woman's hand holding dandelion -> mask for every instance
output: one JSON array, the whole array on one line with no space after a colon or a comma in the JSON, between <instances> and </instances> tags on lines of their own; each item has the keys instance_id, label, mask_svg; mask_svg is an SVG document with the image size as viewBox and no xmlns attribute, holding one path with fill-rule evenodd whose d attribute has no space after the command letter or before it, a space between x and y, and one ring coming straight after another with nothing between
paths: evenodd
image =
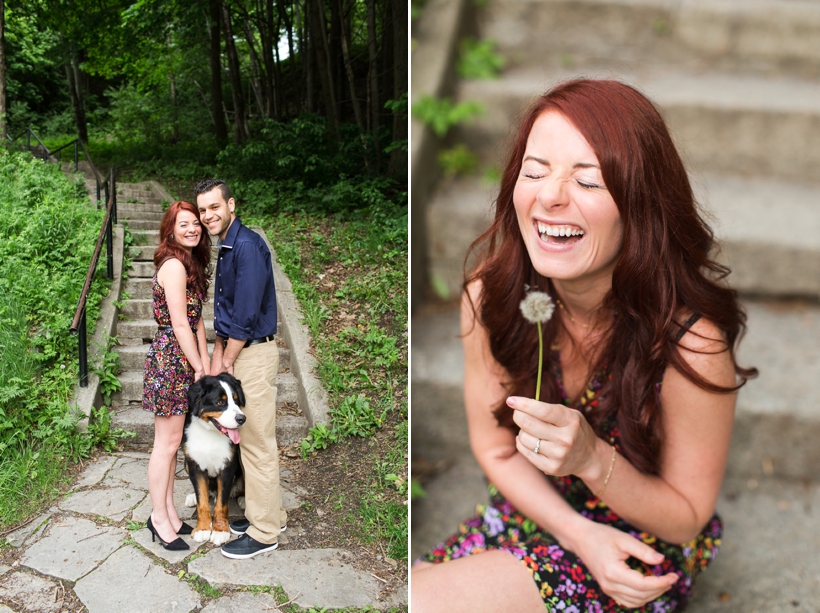
<instances>
[{"instance_id":1,"label":"woman's hand holding dandelion","mask_svg":"<svg viewBox=\"0 0 820 613\"><path fill-rule=\"evenodd\" d=\"M539 340L539 356L535 400L516 396L508 398L507 403L514 411L513 419L521 429L516 439L516 447L528 460L545 473L556 476L577 475L591 485L604 480L611 447L597 436L588 422L579 411L560 405L540 402L540 389L543 367L543 333L541 324L547 322L552 316L555 306L551 298L547 293L539 291L529 291L519 306L524 318L536 324Z\"/></svg>"},{"instance_id":2,"label":"woman's hand holding dandelion","mask_svg":"<svg viewBox=\"0 0 820 613\"><path fill-rule=\"evenodd\" d=\"M547 322L551 317L554 311L555 306L551 298L547 293L538 291L529 291L520 304L520 308L524 317L529 321L536 324L539 338L539 358L535 399L540 400L540 389L542 376L543 360L543 333L541 324Z\"/></svg>"},{"instance_id":3,"label":"woman's hand holding dandelion","mask_svg":"<svg viewBox=\"0 0 820 613\"><path fill-rule=\"evenodd\" d=\"M586 419L579 411L557 404L550 404L523 397L509 397L506 404L514 409L513 419L521 429L516 439L517 450L542 472L555 476L575 475L581 478L595 491L599 490L605 479L611 456L611 447L597 436ZM538 454L533 452L538 445Z\"/></svg>"}]
</instances>

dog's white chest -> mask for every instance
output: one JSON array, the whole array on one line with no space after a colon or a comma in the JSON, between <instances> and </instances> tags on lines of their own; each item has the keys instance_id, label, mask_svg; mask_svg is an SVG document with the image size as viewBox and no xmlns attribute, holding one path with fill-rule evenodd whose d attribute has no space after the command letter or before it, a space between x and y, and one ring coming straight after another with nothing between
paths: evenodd
<instances>
[{"instance_id":1,"label":"dog's white chest","mask_svg":"<svg viewBox=\"0 0 820 613\"><path fill-rule=\"evenodd\" d=\"M198 464L202 470L212 477L216 477L232 457L231 441L211 425L199 419L193 419L187 428L185 450L189 458Z\"/></svg>"}]
</instances>

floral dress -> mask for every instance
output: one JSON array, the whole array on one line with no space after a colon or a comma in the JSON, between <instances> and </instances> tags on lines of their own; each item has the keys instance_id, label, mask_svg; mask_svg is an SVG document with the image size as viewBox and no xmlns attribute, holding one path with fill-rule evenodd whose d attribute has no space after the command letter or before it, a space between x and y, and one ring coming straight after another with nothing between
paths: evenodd
<instances>
[{"instance_id":1,"label":"floral dress","mask_svg":"<svg viewBox=\"0 0 820 613\"><path fill-rule=\"evenodd\" d=\"M187 390L194 381L194 373L177 340L173 331L164 289L158 282L155 274L152 281L152 290L154 319L159 326L150 347L144 364L143 409L164 417L184 414L187 409ZM186 291L187 319L195 336L202 309L202 296L193 293L189 286Z\"/></svg>"},{"instance_id":2,"label":"floral dress","mask_svg":"<svg viewBox=\"0 0 820 613\"><path fill-rule=\"evenodd\" d=\"M596 613L627 610L601 591L600 587L583 562L573 553L562 548L555 538L522 514L490 484L490 504L477 506L477 515L460 525L459 532L437 546L420 560L438 563L490 550L507 550L525 564L538 588L547 610L565 613ZM641 608L628 610L655 613L683 611L692 595L694 582L697 576L715 556L721 541L722 523L717 514L713 515L701 533L691 542L680 544L667 543L646 532L641 531L620 518L589 490L582 480L574 476L546 477L574 509L587 518L626 532L664 555L660 565L650 566L633 558L629 559L630 566L644 573L659 576L672 572L681 577L670 590ZM598 403L601 389L608 375L604 372L596 375L575 406L581 412ZM602 424L608 440L621 453L620 434L612 415ZM560 366L556 366L554 373L561 389L564 405L571 406L563 387ZM558 347L553 347L553 364L559 365Z\"/></svg>"}]
</instances>

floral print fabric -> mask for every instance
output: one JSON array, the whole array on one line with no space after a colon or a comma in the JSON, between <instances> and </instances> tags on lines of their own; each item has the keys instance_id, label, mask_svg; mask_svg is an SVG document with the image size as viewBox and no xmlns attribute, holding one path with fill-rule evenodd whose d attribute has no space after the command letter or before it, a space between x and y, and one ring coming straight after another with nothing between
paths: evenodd
<instances>
[{"instance_id":1,"label":"floral print fabric","mask_svg":"<svg viewBox=\"0 0 820 613\"><path fill-rule=\"evenodd\" d=\"M600 613L626 610L603 592L582 561L573 553L562 548L555 538L519 512L490 484L490 504L477 506L477 515L462 524L458 532L420 559L438 563L491 550L506 550L522 562L530 572L548 611L560 611L564 613ZM666 556L660 565L649 566L633 558L629 560L630 566L646 574L661 575L673 572L681 578L666 593L636 611L658 613L684 610L692 595L695 578L715 556L721 541L722 523L716 513L693 541L680 545L667 543L637 529L621 519L588 489L580 478L571 477L546 477L575 510L591 520L608 525L628 533ZM575 407L583 412L587 406L597 404L605 373L598 373ZM619 432L611 416L605 428L609 442L620 451ZM561 375L559 367L554 374L561 385ZM570 405L564 393L565 404ZM557 354L553 363L558 364Z\"/></svg>"},{"instance_id":2,"label":"floral print fabric","mask_svg":"<svg viewBox=\"0 0 820 613\"><path fill-rule=\"evenodd\" d=\"M154 319L159 327L149 349L144 365L143 409L161 416L181 415L187 411L187 391L194 380L194 374L171 328L171 321L164 290L159 284L155 275L152 282L152 290ZM202 309L201 296L194 294L189 287L186 291L187 319L195 336Z\"/></svg>"}]
</instances>

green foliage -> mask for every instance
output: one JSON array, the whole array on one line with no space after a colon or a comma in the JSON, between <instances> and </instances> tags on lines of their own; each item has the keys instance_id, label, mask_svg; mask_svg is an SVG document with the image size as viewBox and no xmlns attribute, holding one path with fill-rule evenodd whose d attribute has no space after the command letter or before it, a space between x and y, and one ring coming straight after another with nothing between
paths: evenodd
<instances>
[{"instance_id":1,"label":"green foliage","mask_svg":"<svg viewBox=\"0 0 820 613\"><path fill-rule=\"evenodd\" d=\"M99 409L86 434L76 428L80 417L68 406L78 378L77 339L67 334L104 214L90 205L82 182L72 183L54 166L46 165L26 155L0 152L0 180L4 184L0 202L6 214L0 218L0 403L0 451L5 458L0 473L0 527L19 522L53 497L64 479L68 460L88 456L97 443L112 450L112 441L122 434L111 430L108 412ZM86 307L88 334L92 333L107 286L103 272L93 282Z\"/></svg>"},{"instance_id":2,"label":"green foliage","mask_svg":"<svg viewBox=\"0 0 820 613\"><path fill-rule=\"evenodd\" d=\"M42 506L52 500L59 492L61 487L67 480L67 458L61 451L37 441L26 441L25 444L15 442L12 446L4 449L2 453L3 461L0 466L0 532L20 524L35 513L42 512Z\"/></svg>"},{"instance_id":3,"label":"green foliage","mask_svg":"<svg viewBox=\"0 0 820 613\"><path fill-rule=\"evenodd\" d=\"M479 40L467 37L460 44L460 57L457 65L457 69L461 77L467 79L496 79L506 63L504 56L496 52L496 42L491 39L485 39Z\"/></svg>"},{"instance_id":4,"label":"green foliage","mask_svg":"<svg viewBox=\"0 0 820 613\"><path fill-rule=\"evenodd\" d=\"M478 165L478 158L476 154L469 149L466 145L460 143L451 148L443 150L438 154L438 161L446 176L450 177L458 175L470 175L476 172Z\"/></svg>"},{"instance_id":5,"label":"green foliage","mask_svg":"<svg viewBox=\"0 0 820 613\"><path fill-rule=\"evenodd\" d=\"M319 423L316 427L312 428L307 438L301 442L300 448L303 459L307 457L312 452L326 449L330 444L338 442L339 438L335 432L327 427L325 423Z\"/></svg>"},{"instance_id":6,"label":"green foliage","mask_svg":"<svg viewBox=\"0 0 820 613\"><path fill-rule=\"evenodd\" d=\"M417 480L413 479L411 481L411 487L410 491L411 495L411 500L422 498L426 498L427 494L420 483Z\"/></svg>"},{"instance_id":7,"label":"green foliage","mask_svg":"<svg viewBox=\"0 0 820 613\"><path fill-rule=\"evenodd\" d=\"M406 121L408 106L408 93L404 92L398 100L389 100L385 103L385 107L395 115L397 115L400 121ZM408 139L394 140L384 149L384 153L389 153L396 149L399 149L405 152L408 152Z\"/></svg>"},{"instance_id":8,"label":"green foliage","mask_svg":"<svg viewBox=\"0 0 820 613\"><path fill-rule=\"evenodd\" d=\"M438 137L444 137L452 127L467 122L477 115L483 113L483 106L477 101L467 101L455 104L448 98L440 99L430 96L425 96L413 105L413 115L432 128Z\"/></svg>"},{"instance_id":9,"label":"green foliage","mask_svg":"<svg viewBox=\"0 0 820 613\"><path fill-rule=\"evenodd\" d=\"M6 6L4 34L7 72L6 79L7 89L9 132L12 137L31 125L40 127L48 123L49 110L68 104L67 92L63 92L61 76L53 67L53 57L58 49L60 41L56 33L42 26L36 5L41 3L34 0L29 3Z\"/></svg>"},{"instance_id":10,"label":"green foliage","mask_svg":"<svg viewBox=\"0 0 820 613\"><path fill-rule=\"evenodd\" d=\"M227 180L243 210L254 214L269 213L285 210L305 210L329 212L352 212L369 206L403 204L407 195L398 192L398 185L391 179L373 174L376 164L372 148L363 144L357 125L340 124L341 144L337 145L328 140L326 122L321 116L303 115L287 123L267 121L258 136L241 145L230 145L216 156L217 174ZM391 145L385 133L377 146L385 150ZM391 143L401 148L401 143Z\"/></svg>"},{"instance_id":11,"label":"green foliage","mask_svg":"<svg viewBox=\"0 0 820 613\"><path fill-rule=\"evenodd\" d=\"M0 319L4 324L1 338L4 346L0 367L0 420L0 451L20 441L37 440L76 449L76 420L68 406L77 376L77 341L68 332L102 219L102 212L90 206L82 183L71 183L53 166L45 165L25 155L0 153L0 179L4 186L0 201L6 213L0 220ZM107 289L104 279L95 279L86 308L89 334L93 331L102 298Z\"/></svg>"},{"instance_id":12,"label":"green foliage","mask_svg":"<svg viewBox=\"0 0 820 613\"><path fill-rule=\"evenodd\" d=\"M348 396L337 406L331 409L331 415L336 432L340 437L355 436L366 437L373 434L383 423L386 412L385 409L378 418L368 400L363 395L359 394L355 396Z\"/></svg>"},{"instance_id":13,"label":"green foliage","mask_svg":"<svg viewBox=\"0 0 820 613\"><path fill-rule=\"evenodd\" d=\"M136 438L136 433L119 428L115 429L112 428L112 416L109 408L103 406L101 407L92 409L92 415L88 425L88 435L84 440L90 450L98 446L110 453L116 450L119 439L126 438Z\"/></svg>"},{"instance_id":14,"label":"green foliage","mask_svg":"<svg viewBox=\"0 0 820 613\"><path fill-rule=\"evenodd\" d=\"M112 349L117 343L117 337L109 337L104 343L102 347L97 347L101 354L100 362L98 366L92 367L92 372L96 373L99 377L99 388L104 404L109 404L112 393L121 391L122 387L118 377L120 366L120 354Z\"/></svg>"}]
</instances>

